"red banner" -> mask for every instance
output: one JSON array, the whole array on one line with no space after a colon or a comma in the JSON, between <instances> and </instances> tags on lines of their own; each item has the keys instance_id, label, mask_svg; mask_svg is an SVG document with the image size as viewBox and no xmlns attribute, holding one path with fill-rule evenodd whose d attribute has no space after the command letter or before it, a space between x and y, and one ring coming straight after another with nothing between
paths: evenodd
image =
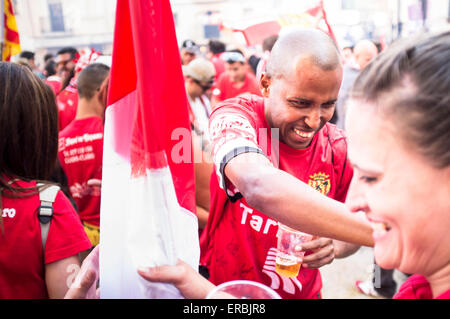
<instances>
[{"instance_id":1,"label":"red banner","mask_svg":"<svg viewBox=\"0 0 450 319\"><path fill-rule=\"evenodd\" d=\"M137 175L144 174L146 169L163 167L168 164L172 173L177 194L180 204L195 213L193 163L175 163L171 157L171 150L180 141L172 139L172 134L175 129L183 128L190 131L188 104L181 67L180 58L171 8L168 0L157 1L147 0L118 0L117 5L117 11L109 92L108 105L115 103L132 92L136 90L137 100L135 107L130 107L130 111L135 113L131 123L118 118L117 128L124 128L116 131L116 150L120 153L126 153L131 149L130 158L133 174ZM131 125L132 131L131 146L121 138L122 131L126 131Z\"/></svg>"}]
</instances>

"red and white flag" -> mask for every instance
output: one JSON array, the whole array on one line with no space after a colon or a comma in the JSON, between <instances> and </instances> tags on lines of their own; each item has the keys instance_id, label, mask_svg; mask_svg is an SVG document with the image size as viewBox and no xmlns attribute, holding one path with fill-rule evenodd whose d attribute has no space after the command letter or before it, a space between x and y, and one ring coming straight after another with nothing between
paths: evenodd
<instances>
[{"instance_id":1,"label":"red and white flag","mask_svg":"<svg viewBox=\"0 0 450 319\"><path fill-rule=\"evenodd\" d=\"M332 39L336 42L336 39L333 31L328 21L326 12L324 7L323 0L306 0L296 3L297 7L292 12L278 15L276 19L265 21L247 26L244 28L240 28L230 27L235 32L242 33L246 43L249 46L261 45L266 38L270 36L279 34L283 28L290 27L317 28L329 34ZM226 27L222 25L222 29L226 29ZM300 5L303 9L299 10Z\"/></svg>"},{"instance_id":2,"label":"red and white flag","mask_svg":"<svg viewBox=\"0 0 450 319\"><path fill-rule=\"evenodd\" d=\"M139 277L137 267L175 264L178 257L197 269L199 259L198 227L195 209L194 168L192 161L192 151L188 107L172 13L169 0L117 0L116 19L108 100L105 121L100 235L100 298L169 298L182 297L173 286L165 284L152 284ZM178 154L180 149L190 154Z\"/></svg>"}]
</instances>

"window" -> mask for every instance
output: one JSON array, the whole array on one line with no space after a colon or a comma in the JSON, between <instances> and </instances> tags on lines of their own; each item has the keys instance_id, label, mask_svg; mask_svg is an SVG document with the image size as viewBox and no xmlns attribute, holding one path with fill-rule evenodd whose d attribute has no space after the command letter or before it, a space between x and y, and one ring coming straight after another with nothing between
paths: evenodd
<instances>
[{"instance_id":1,"label":"window","mask_svg":"<svg viewBox=\"0 0 450 319\"><path fill-rule=\"evenodd\" d=\"M64 32L65 30L63 13L62 6L61 2L57 1L49 1L48 5L49 9L50 17L50 21L51 31L54 32Z\"/></svg>"},{"instance_id":2,"label":"window","mask_svg":"<svg viewBox=\"0 0 450 319\"><path fill-rule=\"evenodd\" d=\"M346 9L350 10L355 9L355 1L353 0L342 0L342 9L346 10Z\"/></svg>"}]
</instances>

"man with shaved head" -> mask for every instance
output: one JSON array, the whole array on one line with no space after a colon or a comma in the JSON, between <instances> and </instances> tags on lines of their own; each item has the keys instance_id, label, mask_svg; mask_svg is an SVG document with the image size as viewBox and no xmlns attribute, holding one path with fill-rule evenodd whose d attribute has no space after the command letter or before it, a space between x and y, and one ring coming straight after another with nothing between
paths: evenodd
<instances>
[{"instance_id":1,"label":"man with shaved head","mask_svg":"<svg viewBox=\"0 0 450 319\"><path fill-rule=\"evenodd\" d=\"M378 50L376 46L372 41L366 39L360 41L355 45L354 50L353 49L354 53L355 60L360 69L361 70L365 68L377 55L378 54Z\"/></svg>"},{"instance_id":2,"label":"man with shaved head","mask_svg":"<svg viewBox=\"0 0 450 319\"><path fill-rule=\"evenodd\" d=\"M267 72L261 75L260 86L263 97L249 95L227 100L219 104L211 116L209 126L215 170L211 178L211 205L208 223L201 236L201 264L209 269L210 281L215 284L241 279L256 281L272 288L283 298L320 298L322 283L318 268L329 263L335 258L345 257L356 251L360 245L372 245L371 230L367 223L348 213L343 203L353 174L352 168L347 159L346 141L342 131L328 122L333 114L342 78L341 59L336 45L328 35L318 30L295 29L281 34L274 46L267 67ZM275 262L277 250L277 235L279 222L314 236L313 240L298 247L300 252L306 252L298 277L284 277L275 272Z\"/></svg>"}]
</instances>

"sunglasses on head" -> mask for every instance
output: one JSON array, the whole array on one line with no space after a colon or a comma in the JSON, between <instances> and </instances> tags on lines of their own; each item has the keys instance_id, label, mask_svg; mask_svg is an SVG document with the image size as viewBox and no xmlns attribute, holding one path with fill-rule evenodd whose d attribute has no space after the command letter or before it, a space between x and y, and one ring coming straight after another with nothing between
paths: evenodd
<instances>
[{"instance_id":1,"label":"sunglasses on head","mask_svg":"<svg viewBox=\"0 0 450 319\"><path fill-rule=\"evenodd\" d=\"M226 52L221 55L221 58L228 63L240 62L243 63L245 62L245 58L244 57L241 53L237 52Z\"/></svg>"}]
</instances>

